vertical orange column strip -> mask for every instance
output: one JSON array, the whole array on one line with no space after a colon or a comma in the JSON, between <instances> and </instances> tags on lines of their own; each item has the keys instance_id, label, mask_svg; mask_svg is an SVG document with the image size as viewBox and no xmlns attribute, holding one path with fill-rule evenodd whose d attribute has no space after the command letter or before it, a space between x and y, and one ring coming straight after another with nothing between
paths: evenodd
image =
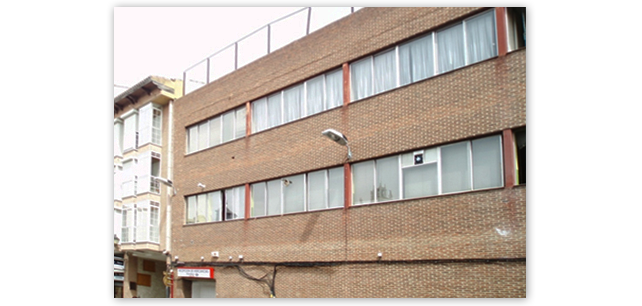
<instances>
[{"instance_id":1,"label":"vertical orange column strip","mask_svg":"<svg viewBox=\"0 0 642 306\"><path fill-rule=\"evenodd\" d=\"M503 148L504 166L505 188L510 189L515 185L515 170L516 172L515 163L515 145L514 140L513 133L511 129L503 130Z\"/></svg>"},{"instance_id":2,"label":"vertical orange column strip","mask_svg":"<svg viewBox=\"0 0 642 306\"><path fill-rule=\"evenodd\" d=\"M250 189L250 185L251 184L247 183L245 185L245 220L247 220L250 218L251 214L250 208L251 200Z\"/></svg>"},{"instance_id":3,"label":"vertical orange column strip","mask_svg":"<svg viewBox=\"0 0 642 306\"><path fill-rule=\"evenodd\" d=\"M349 163L345 163L347 164L344 164L344 208L346 209L351 206L352 198L352 190L351 171L351 167Z\"/></svg>"},{"instance_id":4,"label":"vertical orange column strip","mask_svg":"<svg viewBox=\"0 0 642 306\"><path fill-rule=\"evenodd\" d=\"M342 67L343 71L343 103L344 107L348 105L350 102L350 68L348 63L344 63Z\"/></svg>"},{"instance_id":5,"label":"vertical orange column strip","mask_svg":"<svg viewBox=\"0 0 642 306\"><path fill-rule=\"evenodd\" d=\"M498 53L500 57L506 55L508 51L507 40L507 36L506 13L506 7L495 7L497 35Z\"/></svg>"}]
</instances>

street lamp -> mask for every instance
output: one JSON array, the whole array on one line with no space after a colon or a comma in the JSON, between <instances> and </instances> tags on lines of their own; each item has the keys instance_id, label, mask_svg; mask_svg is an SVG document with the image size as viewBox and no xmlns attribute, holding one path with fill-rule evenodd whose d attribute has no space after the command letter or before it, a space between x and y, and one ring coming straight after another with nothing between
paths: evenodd
<instances>
[{"instance_id":1,"label":"street lamp","mask_svg":"<svg viewBox=\"0 0 642 306\"><path fill-rule=\"evenodd\" d=\"M347 160L350 160L352 156L347 137L341 133L333 129L328 129L324 131L323 130L322 134L332 140L339 144L347 147L348 151Z\"/></svg>"}]
</instances>

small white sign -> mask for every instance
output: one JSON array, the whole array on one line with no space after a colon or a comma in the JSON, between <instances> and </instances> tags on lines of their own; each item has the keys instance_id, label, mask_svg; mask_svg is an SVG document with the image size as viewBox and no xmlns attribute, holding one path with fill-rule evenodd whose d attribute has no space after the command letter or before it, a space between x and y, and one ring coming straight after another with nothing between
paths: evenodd
<instances>
[{"instance_id":1,"label":"small white sign","mask_svg":"<svg viewBox=\"0 0 642 306\"><path fill-rule=\"evenodd\" d=\"M209 279L213 278L213 268L178 268L177 271L177 276L180 277L203 278L209 278Z\"/></svg>"}]
</instances>

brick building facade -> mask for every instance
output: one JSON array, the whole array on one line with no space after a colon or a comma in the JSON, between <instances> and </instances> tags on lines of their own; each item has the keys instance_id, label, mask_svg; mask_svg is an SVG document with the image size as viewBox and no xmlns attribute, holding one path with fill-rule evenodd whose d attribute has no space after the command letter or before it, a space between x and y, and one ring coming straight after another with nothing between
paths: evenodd
<instances>
[{"instance_id":1,"label":"brick building facade","mask_svg":"<svg viewBox=\"0 0 642 306\"><path fill-rule=\"evenodd\" d=\"M176 193L171 199L171 256L174 276L173 297L197 297L206 292L221 297L406 297L526 297L526 205L525 168L526 82L525 8L364 8L245 66L177 100L174 105L173 180ZM352 156L346 160L346 149L323 136L322 131L332 128L347 136ZM179 269L213 267L214 275L204 279L179 273ZM315 88L320 88L323 106L313 106ZM462 36L463 54L447 49L458 44ZM418 64L416 54L431 54ZM421 162L408 160L420 156Z\"/></svg>"}]
</instances>

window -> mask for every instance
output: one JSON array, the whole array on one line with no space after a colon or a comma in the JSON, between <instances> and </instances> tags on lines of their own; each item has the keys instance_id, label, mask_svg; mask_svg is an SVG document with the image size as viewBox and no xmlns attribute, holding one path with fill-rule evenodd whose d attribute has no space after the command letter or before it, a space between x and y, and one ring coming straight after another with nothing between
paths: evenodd
<instances>
[{"instance_id":1,"label":"window","mask_svg":"<svg viewBox=\"0 0 642 306\"><path fill-rule=\"evenodd\" d=\"M276 126L282 124L282 113L281 109L282 109L281 105L282 101L281 100L282 94L280 91L279 93L272 95L267 98L267 109L268 123L267 128L275 127Z\"/></svg>"},{"instance_id":2,"label":"window","mask_svg":"<svg viewBox=\"0 0 642 306\"><path fill-rule=\"evenodd\" d=\"M303 174L290 176L280 179L255 183L251 185L251 209L250 216L255 217L273 215L323 209L344 206L344 171L343 167L335 167L337 168L325 169Z\"/></svg>"},{"instance_id":3,"label":"window","mask_svg":"<svg viewBox=\"0 0 642 306\"><path fill-rule=\"evenodd\" d=\"M462 191L471 190L472 186L471 178L470 151L470 146L469 142L461 142L455 144L444 146L440 148L441 152L441 164L442 186L442 193L448 193Z\"/></svg>"},{"instance_id":4,"label":"window","mask_svg":"<svg viewBox=\"0 0 642 306\"><path fill-rule=\"evenodd\" d=\"M327 208L327 194L326 190L328 190L327 181L327 170L322 170L320 171L312 172L308 174L308 206L310 210L313 210Z\"/></svg>"},{"instance_id":5,"label":"window","mask_svg":"<svg viewBox=\"0 0 642 306\"><path fill-rule=\"evenodd\" d=\"M380 54L378 54L373 57L374 79L374 92L375 94L390 90L397 86L397 77L396 56L395 49L392 49Z\"/></svg>"},{"instance_id":6,"label":"window","mask_svg":"<svg viewBox=\"0 0 642 306\"><path fill-rule=\"evenodd\" d=\"M124 204L122 212L122 226L121 243L134 242L135 226L134 220L134 204Z\"/></svg>"},{"instance_id":7,"label":"window","mask_svg":"<svg viewBox=\"0 0 642 306\"><path fill-rule=\"evenodd\" d=\"M223 221L222 206L224 193L220 191L215 191L213 192L205 193L187 197L186 224Z\"/></svg>"},{"instance_id":8,"label":"window","mask_svg":"<svg viewBox=\"0 0 642 306\"><path fill-rule=\"evenodd\" d=\"M139 154L138 157L134 173L136 178L136 194L142 194L148 192L152 192L158 194L160 193L160 184L153 178L160 176L160 166L161 162L159 153L151 151L146 151Z\"/></svg>"},{"instance_id":9,"label":"window","mask_svg":"<svg viewBox=\"0 0 642 306\"><path fill-rule=\"evenodd\" d=\"M352 100L359 100L372 95L374 91L372 81L372 57L368 57L350 65L351 86L352 96Z\"/></svg>"},{"instance_id":10,"label":"window","mask_svg":"<svg viewBox=\"0 0 642 306\"><path fill-rule=\"evenodd\" d=\"M525 127L514 131L515 143L516 148L517 168L517 180L518 178L517 184L526 184L526 129Z\"/></svg>"},{"instance_id":11,"label":"window","mask_svg":"<svg viewBox=\"0 0 642 306\"><path fill-rule=\"evenodd\" d=\"M353 204L357 205L358 204L371 203L375 202L374 193L374 161L366 161L364 162L356 163L352 165L352 171L354 191L353 196Z\"/></svg>"},{"instance_id":12,"label":"window","mask_svg":"<svg viewBox=\"0 0 642 306\"><path fill-rule=\"evenodd\" d=\"M244 219L245 217L245 190L244 186L240 186L225 190L225 220Z\"/></svg>"},{"instance_id":13,"label":"window","mask_svg":"<svg viewBox=\"0 0 642 306\"><path fill-rule=\"evenodd\" d=\"M160 243L160 218L160 205L158 202L150 201L144 201L134 204L127 204L123 206L122 215L122 233L121 242L125 243L130 242L145 242Z\"/></svg>"},{"instance_id":14,"label":"window","mask_svg":"<svg viewBox=\"0 0 642 306\"><path fill-rule=\"evenodd\" d=\"M326 76L322 75L313 79L306 81L305 83L306 87L306 105L307 113L310 115L318 113L325 109L325 105L324 78Z\"/></svg>"},{"instance_id":15,"label":"window","mask_svg":"<svg viewBox=\"0 0 642 306\"><path fill-rule=\"evenodd\" d=\"M122 162L122 173L121 175L122 181L121 185L122 197L126 197L135 195L136 190L135 189L135 182L136 178L134 174L134 166L133 168L134 161L133 159L129 159Z\"/></svg>"},{"instance_id":16,"label":"window","mask_svg":"<svg viewBox=\"0 0 642 306\"><path fill-rule=\"evenodd\" d=\"M400 187L399 172L400 166L399 155L358 163L353 165L353 179L354 187L353 204L360 204L389 201L401 198L400 193Z\"/></svg>"},{"instance_id":17,"label":"window","mask_svg":"<svg viewBox=\"0 0 642 306\"><path fill-rule=\"evenodd\" d=\"M467 56L467 64L475 63L492 57L497 56L497 50L495 18L495 10L490 10L466 20L464 22L466 38Z\"/></svg>"},{"instance_id":18,"label":"window","mask_svg":"<svg viewBox=\"0 0 642 306\"><path fill-rule=\"evenodd\" d=\"M124 119L123 128L123 152L129 151L137 148L137 140L138 120L137 111L133 111L123 118Z\"/></svg>"},{"instance_id":19,"label":"window","mask_svg":"<svg viewBox=\"0 0 642 306\"><path fill-rule=\"evenodd\" d=\"M268 112L267 98L262 98L251 103L252 111L252 125L251 123L252 133L264 130L268 128Z\"/></svg>"},{"instance_id":20,"label":"window","mask_svg":"<svg viewBox=\"0 0 642 306\"><path fill-rule=\"evenodd\" d=\"M351 101L356 101L383 92L418 81L493 57L498 55L496 33L495 10L488 10L463 21L399 45L381 53L358 60L350 64L351 78Z\"/></svg>"},{"instance_id":21,"label":"window","mask_svg":"<svg viewBox=\"0 0 642 306\"><path fill-rule=\"evenodd\" d=\"M190 153L194 152L218 145L225 142L244 137L246 132L246 112L245 105L236 109L227 112L223 114L187 128L187 152Z\"/></svg>"},{"instance_id":22,"label":"window","mask_svg":"<svg viewBox=\"0 0 642 306\"><path fill-rule=\"evenodd\" d=\"M291 176L283 179L283 213L288 213L305 211L305 192L304 175L303 174L299 175Z\"/></svg>"},{"instance_id":23,"label":"window","mask_svg":"<svg viewBox=\"0 0 642 306\"><path fill-rule=\"evenodd\" d=\"M508 42L508 51L513 51L526 46L526 7L507 7L506 10Z\"/></svg>"},{"instance_id":24,"label":"window","mask_svg":"<svg viewBox=\"0 0 642 306\"><path fill-rule=\"evenodd\" d=\"M161 109L155 107L153 110L152 129L152 143L159 145L162 145L162 113Z\"/></svg>"},{"instance_id":25,"label":"window","mask_svg":"<svg viewBox=\"0 0 642 306\"><path fill-rule=\"evenodd\" d=\"M303 99L304 101L303 90L303 85L298 85L289 88L283 91L283 95L284 123L293 121L302 117Z\"/></svg>"},{"instance_id":26,"label":"window","mask_svg":"<svg viewBox=\"0 0 642 306\"><path fill-rule=\"evenodd\" d=\"M405 44L399 46L400 78L400 85L404 85L418 81L434 75L434 60L433 51L432 34L428 35Z\"/></svg>"},{"instance_id":27,"label":"window","mask_svg":"<svg viewBox=\"0 0 642 306\"><path fill-rule=\"evenodd\" d=\"M252 114L252 133L258 132L333 108L343 105L343 85L342 70L340 69L310 79L299 84L295 85L266 97L261 98L251 102Z\"/></svg>"},{"instance_id":28,"label":"window","mask_svg":"<svg viewBox=\"0 0 642 306\"><path fill-rule=\"evenodd\" d=\"M119 119L115 119L114 122L114 156L122 156L123 142L123 121Z\"/></svg>"},{"instance_id":29,"label":"window","mask_svg":"<svg viewBox=\"0 0 642 306\"><path fill-rule=\"evenodd\" d=\"M343 105L343 71L340 69L333 72L326 74L326 85L325 83L326 101L327 101L325 110L334 108Z\"/></svg>"},{"instance_id":30,"label":"window","mask_svg":"<svg viewBox=\"0 0 642 306\"><path fill-rule=\"evenodd\" d=\"M161 120L162 112L159 106L153 103L149 103L139 109L138 120L139 120L138 133L139 137L138 144L140 146L150 143L161 145L162 138L161 129Z\"/></svg>"},{"instance_id":31,"label":"window","mask_svg":"<svg viewBox=\"0 0 642 306\"><path fill-rule=\"evenodd\" d=\"M400 180L399 175L399 155L393 156L376 160L376 201L379 202L394 200L400 199L400 188L399 184Z\"/></svg>"},{"instance_id":32,"label":"window","mask_svg":"<svg viewBox=\"0 0 642 306\"><path fill-rule=\"evenodd\" d=\"M361 162L353 165L352 179L354 188L353 201L355 205L430 196L451 193L500 187L504 185L503 176L503 166L501 136L496 135L468 141L464 141L452 144L410 152L399 155Z\"/></svg>"},{"instance_id":33,"label":"window","mask_svg":"<svg viewBox=\"0 0 642 306\"><path fill-rule=\"evenodd\" d=\"M503 186L503 166L501 156L502 145L501 143L501 139L498 135L497 137L488 137L474 140L471 142L473 161L473 189L479 189L498 187Z\"/></svg>"},{"instance_id":34,"label":"window","mask_svg":"<svg viewBox=\"0 0 642 306\"><path fill-rule=\"evenodd\" d=\"M465 55L463 26L462 24L458 24L436 32L437 42L438 71L441 73L456 69L465 65Z\"/></svg>"}]
</instances>

